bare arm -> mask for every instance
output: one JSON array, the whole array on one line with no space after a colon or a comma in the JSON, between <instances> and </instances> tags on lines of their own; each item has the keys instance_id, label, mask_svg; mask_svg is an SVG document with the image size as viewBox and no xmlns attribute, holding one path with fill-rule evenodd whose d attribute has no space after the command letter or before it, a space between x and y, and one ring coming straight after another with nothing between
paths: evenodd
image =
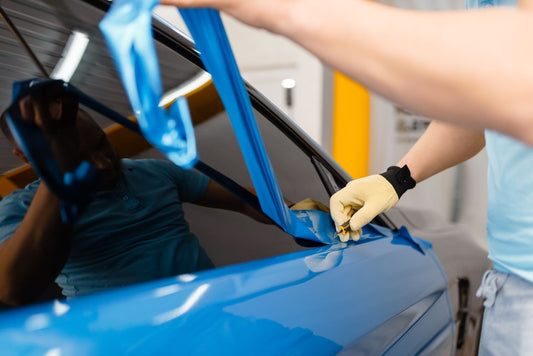
<instances>
[{"instance_id":1,"label":"bare arm","mask_svg":"<svg viewBox=\"0 0 533 356\"><path fill-rule=\"evenodd\" d=\"M43 182L38 188L27 212L16 231L0 245L0 300L6 304L18 305L30 302L41 294L60 272L67 260L71 249L73 232L72 227L63 223L60 214L60 201L47 187ZM36 123L47 137L61 169L68 170L80 163L80 151L76 126L77 101L64 93L59 85L52 87L42 88L41 92L26 96L19 103L22 119ZM26 156L15 146L14 153L27 162Z\"/></svg>"},{"instance_id":2,"label":"bare arm","mask_svg":"<svg viewBox=\"0 0 533 356\"><path fill-rule=\"evenodd\" d=\"M27 213L20 225L13 235L0 245L0 300L5 303L13 305L19 305L27 303L38 297L57 276L66 262L71 249L72 239L72 228L62 223L59 211L59 201L48 189L45 184L41 183L35 195Z\"/></svg>"},{"instance_id":3,"label":"bare arm","mask_svg":"<svg viewBox=\"0 0 533 356\"><path fill-rule=\"evenodd\" d=\"M163 0L164 4L180 6L210 6L222 10L246 23L289 37L335 68L389 99L423 115L477 129L488 128L502 132L528 143L533 144L533 56L533 0L521 0L519 9L499 8L467 11L429 12L402 10L370 2L357 0L335 0L335 4L318 0L274 0L266 2L262 0Z\"/></svg>"},{"instance_id":4,"label":"bare arm","mask_svg":"<svg viewBox=\"0 0 533 356\"><path fill-rule=\"evenodd\" d=\"M441 122L433 121L425 132L409 151L397 164L398 168L406 165L410 168L412 178L418 183L446 169L456 165L472 157L482 150L485 145L484 132L481 130L471 130Z\"/></svg>"},{"instance_id":5,"label":"bare arm","mask_svg":"<svg viewBox=\"0 0 533 356\"><path fill-rule=\"evenodd\" d=\"M412 182L404 177L401 172L392 170L383 175L377 174L351 181L347 186L333 195L330 200L331 214L337 228L346 221L350 221L351 233L338 235L342 242L351 239L356 241L360 238L361 228L379 214L388 210L396 204L405 190L413 187ZM484 132L480 130L471 130L440 122L433 121L426 131L404 157L398 162L397 166L402 167L407 164L415 181L420 182L429 177L461 162L477 154L484 146Z\"/></svg>"},{"instance_id":6,"label":"bare arm","mask_svg":"<svg viewBox=\"0 0 533 356\"><path fill-rule=\"evenodd\" d=\"M246 215L262 223L271 223L271 221L262 214L257 211L220 185L212 180L210 180L205 192L201 198L193 203L208 207L235 211ZM252 189L249 189L250 192L255 193Z\"/></svg>"}]
</instances>

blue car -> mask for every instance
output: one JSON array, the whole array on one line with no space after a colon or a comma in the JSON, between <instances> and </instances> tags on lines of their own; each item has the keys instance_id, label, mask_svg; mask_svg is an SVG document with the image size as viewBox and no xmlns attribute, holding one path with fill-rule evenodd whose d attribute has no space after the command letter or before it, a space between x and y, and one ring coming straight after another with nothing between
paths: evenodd
<instances>
[{"instance_id":1,"label":"blue car","mask_svg":"<svg viewBox=\"0 0 533 356\"><path fill-rule=\"evenodd\" d=\"M468 346L475 353L482 308L473 300L472 291L486 266L482 262L471 265L457 264L449 245L463 238L464 232L422 212L395 208L377 217L364 229L361 241L344 243L334 239L332 224L317 225L313 222L317 235L330 237L330 244L292 236L275 224L265 225L236 213L186 205L186 219L215 265L213 269L136 284L67 300L56 294L55 285L34 305L0 310L0 355L153 355L168 354L191 355L328 355L333 354L376 355L449 355ZM69 81L88 95L125 116L132 116L132 110L98 26L111 5L107 0L30 0L20 1L6 0L1 3L3 18L8 20L0 26L3 56L0 89L10 88L12 82L54 72L69 40L80 33L88 39L81 61ZM153 29L161 70L166 103L182 95L188 99L200 158L216 172L230 179L239 187L252 187L252 180L229 119L191 39L162 19L153 17ZM284 197L295 202L309 198L327 205L330 196L351 180L338 164L266 98L251 86L246 87L266 150ZM112 123L102 115L97 120L123 157L158 158L164 157L143 139ZM6 156L2 156L2 170L7 172L0 178L0 194L4 196L15 187L22 187L35 177L27 167L19 167ZM462 252L471 262L484 260L485 252L466 242ZM5 108L11 100L10 93L2 91L1 104ZM313 220L313 214L300 210L299 218Z\"/></svg>"}]
</instances>

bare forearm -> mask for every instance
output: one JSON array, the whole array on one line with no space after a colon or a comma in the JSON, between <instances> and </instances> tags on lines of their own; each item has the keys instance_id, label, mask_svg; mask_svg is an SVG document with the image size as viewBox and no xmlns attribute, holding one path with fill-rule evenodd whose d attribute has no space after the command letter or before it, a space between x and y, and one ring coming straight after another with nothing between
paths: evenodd
<instances>
[{"instance_id":1,"label":"bare forearm","mask_svg":"<svg viewBox=\"0 0 533 356\"><path fill-rule=\"evenodd\" d=\"M315 0L302 1L313 6L301 6L291 15L294 20L286 27L281 27L282 32L327 62L378 93L423 115L476 128L489 128L503 132L533 144L533 70L530 64L533 57L533 42L529 34L533 33L533 12L504 8L485 10L435 13L401 10L365 1L337 0L335 5ZM322 20L309 22L309 18ZM323 14L317 17L316 12Z\"/></svg>"},{"instance_id":2,"label":"bare forearm","mask_svg":"<svg viewBox=\"0 0 533 356\"><path fill-rule=\"evenodd\" d=\"M319 0L274 0L267 2L259 0L163 0L164 3L180 6L213 6L247 23L288 37L304 47L330 65L391 100L423 115L473 128L487 128L497 130L533 145L533 68L530 63L533 58L533 0L520 0L520 9L504 8L448 12L427 12L403 10L370 2L357 0L337 0L333 3Z\"/></svg>"},{"instance_id":3,"label":"bare forearm","mask_svg":"<svg viewBox=\"0 0 533 356\"><path fill-rule=\"evenodd\" d=\"M402 159L396 164L400 167L407 165L411 171L411 175L416 182L420 182L446 169L456 165L470 158L478 153L485 146L484 131L467 129L440 122L433 121L422 136Z\"/></svg>"},{"instance_id":4,"label":"bare forearm","mask_svg":"<svg viewBox=\"0 0 533 356\"><path fill-rule=\"evenodd\" d=\"M247 204L232 193L227 190L219 184L212 180L210 180L205 192L201 198L193 203L207 207L214 208L235 211L246 215L262 223L271 223L271 221L262 214ZM255 191L252 187L247 189L255 195Z\"/></svg>"},{"instance_id":5,"label":"bare forearm","mask_svg":"<svg viewBox=\"0 0 533 356\"><path fill-rule=\"evenodd\" d=\"M41 183L26 215L19 227L11 237L0 245L0 296L2 301L11 304L23 304L37 297L56 277L66 262L70 251L72 240L72 228L62 223L59 211L59 200Z\"/></svg>"}]
</instances>

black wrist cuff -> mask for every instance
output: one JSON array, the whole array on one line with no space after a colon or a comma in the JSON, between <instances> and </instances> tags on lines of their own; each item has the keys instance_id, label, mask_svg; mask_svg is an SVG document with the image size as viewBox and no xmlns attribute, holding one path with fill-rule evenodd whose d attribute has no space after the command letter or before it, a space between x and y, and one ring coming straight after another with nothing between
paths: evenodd
<instances>
[{"instance_id":1,"label":"black wrist cuff","mask_svg":"<svg viewBox=\"0 0 533 356\"><path fill-rule=\"evenodd\" d=\"M392 166L388 168L386 172L380 174L393 186L399 198L409 189L414 188L416 184L416 182L411 176L409 168L405 165L401 168L396 166Z\"/></svg>"}]
</instances>

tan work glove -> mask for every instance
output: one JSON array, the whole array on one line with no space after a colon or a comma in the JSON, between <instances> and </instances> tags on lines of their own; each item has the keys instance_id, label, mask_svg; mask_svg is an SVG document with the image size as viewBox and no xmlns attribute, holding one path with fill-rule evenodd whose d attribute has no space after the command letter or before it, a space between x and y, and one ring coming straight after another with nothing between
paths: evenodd
<instances>
[{"instance_id":1,"label":"tan work glove","mask_svg":"<svg viewBox=\"0 0 533 356\"><path fill-rule=\"evenodd\" d=\"M329 208L319 201L314 200L310 198L308 198L301 201L290 206L291 211L292 210L313 210L322 211L327 213L331 213L330 212Z\"/></svg>"},{"instance_id":2,"label":"tan work glove","mask_svg":"<svg viewBox=\"0 0 533 356\"><path fill-rule=\"evenodd\" d=\"M351 239L355 241L359 240L361 233L361 228L375 218L379 214L388 210L396 204L401 196L405 191L414 187L417 183L411 178L409 169L405 166L401 168L393 166L383 173L378 175L374 175L351 181L342 189L333 195L330 199L330 205L331 215L334 221L338 233L339 227L349 221L350 225L350 231L345 233L339 233L339 238L343 243Z\"/></svg>"}]
</instances>

